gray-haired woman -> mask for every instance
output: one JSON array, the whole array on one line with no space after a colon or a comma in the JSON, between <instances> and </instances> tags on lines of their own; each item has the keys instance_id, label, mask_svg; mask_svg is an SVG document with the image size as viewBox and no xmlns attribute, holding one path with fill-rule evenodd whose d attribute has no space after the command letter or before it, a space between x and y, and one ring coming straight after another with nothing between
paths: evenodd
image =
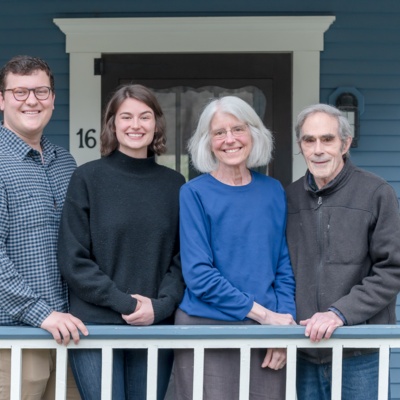
<instances>
[{"instance_id":1,"label":"gray-haired woman","mask_svg":"<svg viewBox=\"0 0 400 400\"><path fill-rule=\"evenodd\" d=\"M286 218L286 203L284 191L280 183L274 179L251 170L252 168L268 164L273 146L272 136L255 112L247 103L237 97L229 96L211 102L204 110L189 145L189 149L194 166L204 174L182 186L180 197L180 224L182 271L187 286L184 297L176 314L176 324L260 324L283 325L295 324L294 279L285 236ZM284 349L254 349L251 354L250 399L283 399L285 395L285 374L286 354ZM238 399L240 366L238 350L207 350L205 354L204 377L204 400ZM192 399L193 383L193 353L189 350L176 350L175 355L175 387L177 400Z\"/></svg>"}]
</instances>

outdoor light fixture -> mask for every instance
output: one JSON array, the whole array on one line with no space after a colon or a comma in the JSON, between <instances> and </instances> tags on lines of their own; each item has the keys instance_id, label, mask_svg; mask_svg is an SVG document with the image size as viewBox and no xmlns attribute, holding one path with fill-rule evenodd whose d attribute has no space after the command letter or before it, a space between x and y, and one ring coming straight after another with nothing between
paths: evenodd
<instances>
[{"instance_id":1,"label":"outdoor light fixture","mask_svg":"<svg viewBox=\"0 0 400 400\"><path fill-rule=\"evenodd\" d=\"M351 147L358 147L359 131L359 114L358 101L356 96L352 93L348 92L344 92L339 95L336 99L336 106L342 113L347 119L350 125L352 133L352 142Z\"/></svg>"}]
</instances>

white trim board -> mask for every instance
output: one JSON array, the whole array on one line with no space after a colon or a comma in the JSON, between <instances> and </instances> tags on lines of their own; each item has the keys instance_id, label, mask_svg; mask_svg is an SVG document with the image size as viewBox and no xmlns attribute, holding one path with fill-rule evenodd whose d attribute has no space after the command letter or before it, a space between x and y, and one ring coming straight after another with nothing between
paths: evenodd
<instances>
[{"instance_id":1,"label":"white trim board","mask_svg":"<svg viewBox=\"0 0 400 400\"><path fill-rule=\"evenodd\" d=\"M262 16L260 17L187 17L165 18L90 18L54 19L54 22L66 36L66 52L70 54L70 149L79 164L99 157L98 145L92 149L79 149L79 137L75 134L81 129L85 132L94 129L98 138L100 130L101 112L101 77L93 74L94 59L101 57L102 53L174 53L227 52L231 53L262 52L290 52L293 56L293 92L292 105L293 124L298 113L306 106L319 102L320 56L324 43L324 33L335 20L335 16ZM294 131L293 134L293 180L297 179L304 174L305 166L302 156L298 154Z\"/></svg>"}]
</instances>

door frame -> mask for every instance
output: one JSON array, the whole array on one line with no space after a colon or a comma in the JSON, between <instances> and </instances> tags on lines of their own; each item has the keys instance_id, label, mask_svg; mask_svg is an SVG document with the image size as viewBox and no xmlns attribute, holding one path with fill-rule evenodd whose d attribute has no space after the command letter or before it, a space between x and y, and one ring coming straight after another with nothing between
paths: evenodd
<instances>
[{"instance_id":1,"label":"door frame","mask_svg":"<svg viewBox=\"0 0 400 400\"><path fill-rule=\"evenodd\" d=\"M98 142L101 124L101 76L94 74L94 60L101 57L102 53L200 53L215 52L221 53L272 52L291 52L293 61L292 134L292 175L294 181L302 176L306 168L303 158L298 152L294 129L295 120L299 112L306 106L319 102L320 88L320 53L324 47L324 34L335 20L335 16L262 16L242 17L184 17L162 18L57 18L52 20L66 36L66 52L70 54L70 150L79 165L99 157L99 146L79 148L79 141L84 133L94 135Z\"/></svg>"}]
</instances>

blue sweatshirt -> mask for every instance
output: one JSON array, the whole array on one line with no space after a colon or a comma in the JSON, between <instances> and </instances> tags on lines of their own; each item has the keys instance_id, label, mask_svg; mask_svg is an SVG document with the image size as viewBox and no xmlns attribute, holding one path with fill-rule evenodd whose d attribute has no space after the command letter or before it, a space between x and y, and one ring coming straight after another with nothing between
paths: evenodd
<instances>
[{"instance_id":1,"label":"blue sweatshirt","mask_svg":"<svg viewBox=\"0 0 400 400\"><path fill-rule=\"evenodd\" d=\"M295 283L289 256L285 233L286 223L286 200L284 191L280 183L274 179L252 171L252 180L248 185L240 186L225 185L208 174L202 175L184 185L180 192L180 228L182 271L187 286L180 308L189 315L227 321L244 320L251 309L254 301L275 312L290 313L295 319Z\"/></svg>"}]
</instances>

